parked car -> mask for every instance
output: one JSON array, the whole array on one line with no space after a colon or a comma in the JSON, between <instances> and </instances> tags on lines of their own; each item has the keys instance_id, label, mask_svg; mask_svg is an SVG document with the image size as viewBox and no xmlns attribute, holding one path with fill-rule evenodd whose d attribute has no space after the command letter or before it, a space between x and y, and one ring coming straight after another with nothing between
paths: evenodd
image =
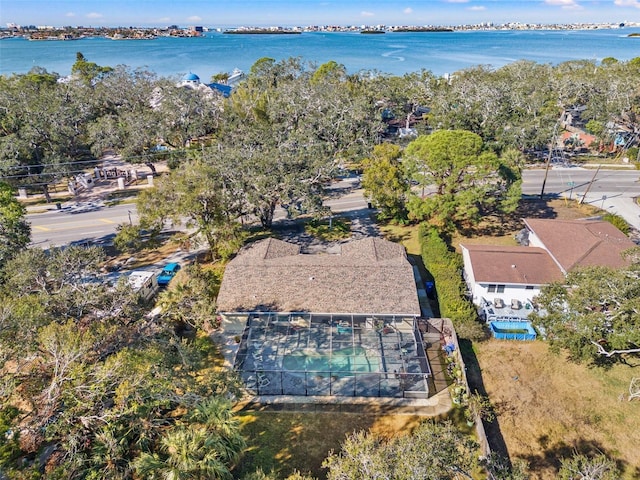
<instances>
[{"instance_id":1,"label":"parked car","mask_svg":"<svg viewBox=\"0 0 640 480\"><path fill-rule=\"evenodd\" d=\"M162 286L166 286L180 269L180 265L177 263L168 263L163 269L159 275L158 274L157 281L158 285Z\"/></svg>"}]
</instances>

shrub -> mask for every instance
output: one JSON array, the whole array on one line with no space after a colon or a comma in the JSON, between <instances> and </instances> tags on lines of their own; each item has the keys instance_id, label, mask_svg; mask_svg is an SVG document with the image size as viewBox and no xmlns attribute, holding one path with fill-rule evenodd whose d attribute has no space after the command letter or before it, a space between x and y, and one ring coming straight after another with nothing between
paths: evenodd
<instances>
[{"instance_id":1,"label":"shrub","mask_svg":"<svg viewBox=\"0 0 640 480\"><path fill-rule=\"evenodd\" d=\"M610 213L606 213L602 218L613 225L626 235L628 235L630 230L630 226L629 225L624 218L616 214Z\"/></svg>"},{"instance_id":2,"label":"shrub","mask_svg":"<svg viewBox=\"0 0 640 480\"><path fill-rule=\"evenodd\" d=\"M466 339L475 340L483 338L484 334L481 326L477 320L477 313L475 308L464 296L466 286L461 274L462 262L460 255L452 251L434 227L423 224L420 229L421 255L426 268L434 278L441 316L451 319L459 336Z\"/></svg>"}]
</instances>

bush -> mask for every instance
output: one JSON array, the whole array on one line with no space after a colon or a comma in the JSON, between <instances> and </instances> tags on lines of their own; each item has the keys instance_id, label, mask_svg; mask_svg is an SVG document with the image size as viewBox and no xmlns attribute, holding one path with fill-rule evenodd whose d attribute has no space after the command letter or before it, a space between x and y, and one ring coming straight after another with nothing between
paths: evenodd
<instances>
[{"instance_id":1,"label":"bush","mask_svg":"<svg viewBox=\"0 0 640 480\"><path fill-rule=\"evenodd\" d=\"M124 223L117 226L117 233L114 239L114 246L117 251L125 253L133 253L141 250L143 245L143 240L139 226Z\"/></svg>"},{"instance_id":2,"label":"bush","mask_svg":"<svg viewBox=\"0 0 640 480\"><path fill-rule=\"evenodd\" d=\"M477 340L483 338L484 334L481 326L477 320L477 313L474 305L463 297L467 288L461 275L462 263L460 255L452 251L434 227L423 224L420 229L421 255L426 268L434 278L441 317L451 318L459 337L471 340Z\"/></svg>"},{"instance_id":3,"label":"bush","mask_svg":"<svg viewBox=\"0 0 640 480\"><path fill-rule=\"evenodd\" d=\"M626 235L628 235L630 230L630 226L624 218L616 214L610 213L606 213L602 218L613 225Z\"/></svg>"}]
</instances>

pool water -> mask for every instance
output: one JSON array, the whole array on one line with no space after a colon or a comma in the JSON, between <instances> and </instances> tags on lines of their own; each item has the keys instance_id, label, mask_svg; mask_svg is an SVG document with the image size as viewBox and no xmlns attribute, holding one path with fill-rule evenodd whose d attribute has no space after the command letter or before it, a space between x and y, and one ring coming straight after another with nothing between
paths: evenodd
<instances>
[{"instance_id":1,"label":"pool water","mask_svg":"<svg viewBox=\"0 0 640 480\"><path fill-rule=\"evenodd\" d=\"M367 352L362 346L355 346L333 351L333 354L323 353L309 349L294 352L283 357L283 369L291 371L303 371L347 374L352 373L367 373L379 371L379 363L377 357L371 359L367 356Z\"/></svg>"}]
</instances>

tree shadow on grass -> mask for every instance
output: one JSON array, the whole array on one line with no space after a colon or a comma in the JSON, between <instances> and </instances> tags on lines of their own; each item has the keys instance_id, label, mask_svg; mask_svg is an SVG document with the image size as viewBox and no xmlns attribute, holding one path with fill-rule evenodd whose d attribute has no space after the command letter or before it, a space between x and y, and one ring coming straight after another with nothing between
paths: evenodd
<instances>
[{"instance_id":1,"label":"tree shadow on grass","mask_svg":"<svg viewBox=\"0 0 640 480\"><path fill-rule=\"evenodd\" d=\"M471 392L477 392L482 395L487 395L486 389L483 381L481 369L477 358L473 349L472 342L464 339L459 340L460 349L466 368L466 372L467 378ZM485 421L484 426L488 442L491 450L498 453L506 458L509 458L507 446L500 428L499 421L496 419L490 422Z\"/></svg>"},{"instance_id":2,"label":"tree shadow on grass","mask_svg":"<svg viewBox=\"0 0 640 480\"><path fill-rule=\"evenodd\" d=\"M470 227L464 234L471 236L503 236L515 233L523 228L522 218L541 218L550 219L557 218L557 213L550 203L555 200L558 196L548 196L543 199L532 196L528 196L521 199L515 212L508 215L502 215L490 214L483 217L483 221L478 226Z\"/></svg>"},{"instance_id":3,"label":"tree shadow on grass","mask_svg":"<svg viewBox=\"0 0 640 480\"><path fill-rule=\"evenodd\" d=\"M544 450L541 455L531 455L523 457L529 464L532 471L554 476L556 475L561 465L561 461L572 457L576 454L582 454L590 458L600 455L604 455L607 459L614 459L615 455L605 449L599 442L592 440L580 439L570 443L566 443L562 441L551 444L549 444L549 436L544 435L536 439L538 443ZM635 468L622 461L616 460L617 467L620 471L624 471L628 467ZM636 468L634 474L638 474L640 469Z\"/></svg>"}]
</instances>

